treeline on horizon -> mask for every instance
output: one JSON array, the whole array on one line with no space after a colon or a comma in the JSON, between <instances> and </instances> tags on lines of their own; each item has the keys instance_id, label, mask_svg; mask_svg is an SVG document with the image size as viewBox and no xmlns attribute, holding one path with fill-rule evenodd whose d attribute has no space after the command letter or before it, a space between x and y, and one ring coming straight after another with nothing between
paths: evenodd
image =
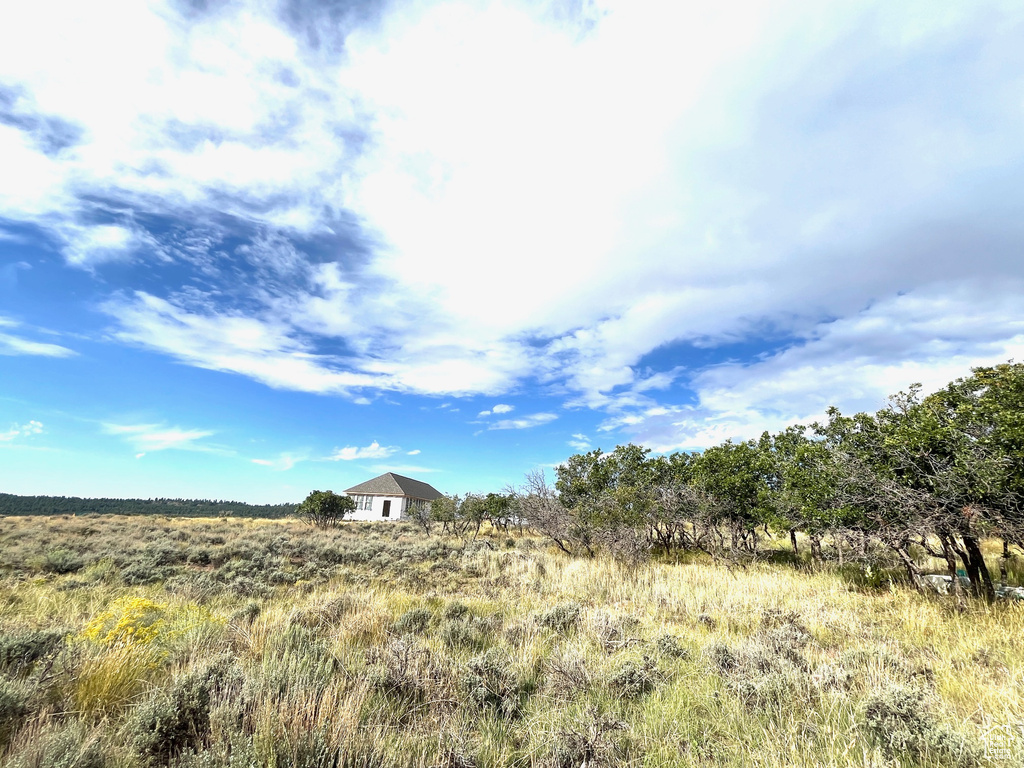
<instances>
[{"instance_id":1,"label":"treeline on horizon","mask_svg":"<svg viewBox=\"0 0 1024 768\"><path fill-rule=\"evenodd\" d=\"M200 499L174 499L168 498L142 499L87 498L56 496L24 496L0 493L0 516L46 516L104 514L113 515L151 515L173 517L214 517L283 518L294 514L297 504L254 505L242 502Z\"/></svg>"},{"instance_id":2,"label":"treeline on horizon","mask_svg":"<svg viewBox=\"0 0 1024 768\"><path fill-rule=\"evenodd\" d=\"M799 534L806 539L813 560L857 561L867 567L883 558L904 568L910 583L924 589L919 562L927 555L944 560L954 594L962 598L959 574L966 575L972 594L992 601L998 593L981 549L984 540L1001 539L1000 581L1005 582L1012 547L1024 548L1024 365L1012 363L980 368L925 397L919 384L890 398L887 406L872 414L845 415L831 407L824 423L794 426L744 442L728 441L700 452L650 456L650 450L632 444L574 455L557 467L554 487L539 470L527 476L525 486L507 493L445 497L413 516L427 531L434 523L449 531L479 530L481 521L527 524L569 554L591 555L600 548L623 560L637 562L656 552L698 551L735 559L757 557L769 535L788 537L797 556Z\"/></svg>"}]
</instances>

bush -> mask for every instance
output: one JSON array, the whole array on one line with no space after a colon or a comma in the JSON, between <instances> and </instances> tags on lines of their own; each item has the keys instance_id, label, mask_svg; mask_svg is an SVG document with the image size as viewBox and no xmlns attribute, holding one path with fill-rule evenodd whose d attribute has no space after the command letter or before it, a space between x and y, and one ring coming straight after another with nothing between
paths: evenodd
<instances>
[{"instance_id":1,"label":"bush","mask_svg":"<svg viewBox=\"0 0 1024 768\"><path fill-rule=\"evenodd\" d=\"M686 659L689 655L689 650L683 646L676 636L669 634L662 634L658 638L655 644L656 649L659 654L666 657L674 659Z\"/></svg>"},{"instance_id":2,"label":"bush","mask_svg":"<svg viewBox=\"0 0 1024 768\"><path fill-rule=\"evenodd\" d=\"M0 677L0 748L7 744L29 711L28 703L29 697L28 692L19 684Z\"/></svg>"},{"instance_id":3,"label":"bush","mask_svg":"<svg viewBox=\"0 0 1024 768\"><path fill-rule=\"evenodd\" d=\"M657 671L655 663L650 657L644 657L640 663L629 661L620 666L608 679L608 686L612 693L619 698L626 699L636 698L652 691L655 687Z\"/></svg>"},{"instance_id":4,"label":"bush","mask_svg":"<svg viewBox=\"0 0 1024 768\"><path fill-rule=\"evenodd\" d=\"M367 678L370 688L391 698L410 703L420 702L425 698L430 686L439 682L439 671L433 666L430 652L409 638L394 638L381 650L371 650L368 654L369 667L367 671Z\"/></svg>"},{"instance_id":5,"label":"bush","mask_svg":"<svg viewBox=\"0 0 1024 768\"><path fill-rule=\"evenodd\" d=\"M555 632L564 633L573 628L578 624L582 608L578 602L565 602L557 605L539 614L536 619L540 625Z\"/></svg>"},{"instance_id":6,"label":"bush","mask_svg":"<svg viewBox=\"0 0 1024 768\"><path fill-rule=\"evenodd\" d=\"M84 565L83 559L69 549L63 548L55 548L48 551L44 556L42 564L42 570L47 573L60 574L74 573L80 570Z\"/></svg>"},{"instance_id":7,"label":"bush","mask_svg":"<svg viewBox=\"0 0 1024 768\"><path fill-rule=\"evenodd\" d=\"M64 642L65 632L60 630L30 630L0 634L0 669L14 675L22 674L37 661L55 652Z\"/></svg>"},{"instance_id":8,"label":"bush","mask_svg":"<svg viewBox=\"0 0 1024 768\"><path fill-rule=\"evenodd\" d=\"M509 718L518 717L521 713L523 702L528 692L528 688L520 682L512 671L510 658L496 647L470 660L461 679L461 685L469 700L478 706L490 709L501 716Z\"/></svg>"},{"instance_id":9,"label":"bush","mask_svg":"<svg viewBox=\"0 0 1024 768\"><path fill-rule=\"evenodd\" d=\"M133 718L130 727L132 747L151 765L163 764L188 748L198 749L203 745L210 730L210 713L211 697L225 688L227 683L237 678L237 674L232 674L231 660L226 657L214 662L206 668L188 675L176 681L168 692L159 692L142 705Z\"/></svg>"},{"instance_id":10,"label":"bush","mask_svg":"<svg viewBox=\"0 0 1024 768\"><path fill-rule=\"evenodd\" d=\"M551 760L556 768L576 768L581 765L590 768L601 768L620 765L624 762L625 751L612 736L615 732L626 730L626 724L606 714L599 713L596 709L590 709L585 713L569 728L559 730L555 736L551 750Z\"/></svg>"},{"instance_id":11,"label":"bush","mask_svg":"<svg viewBox=\"0 0 1024 768\"><path fill-rule=\"evenodd\" d=\"M865 728L871 740L880 745L889 757L896 758L906 756L918 760L925 755L937 756L943 763L961 768L970 768L980 763L978 751L965 741L963 737L937 722L931 711L929 698L921 688L906 686L892 686L870 696L864 703L863 710Z\"/></svg>"},{"instance_id":12,"label":"bush","mask_svg":"<svg viewBox=\"0 0 1024 768\"><path fill-rule=\"evenodd\" d=\"M395 632L403 634L420 634L428 627L433 615L429 609L421 607L409 610L397 619L394 626Z\"/></svg>"}]
</instances>

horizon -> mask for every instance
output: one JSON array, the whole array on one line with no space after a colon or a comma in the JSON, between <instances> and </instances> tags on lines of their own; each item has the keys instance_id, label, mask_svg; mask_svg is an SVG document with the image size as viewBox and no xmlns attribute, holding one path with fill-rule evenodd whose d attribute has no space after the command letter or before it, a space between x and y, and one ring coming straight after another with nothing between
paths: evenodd
<instances>
[{"instance_id":1,"label":"horizon","mask_svg":"<svg viewBox=\"0 0 1024 768\"><path fill-rule=\"evenodd\" d=\"M36 497L228 499L256 504L299 503L313 488L346 488L390 470L448 493L499 491L580 452L634 442L658 453L696 450L822 419L828 407L873 412L915 381L930 392L980 366L1024 359L1024 113L1022 98L1024 7L1008 2L814 4L744 0L714 6L633 0L506 0L485 5L459 0L221 2L155 1L53 9L43 2L13 8L0 34L0 466L0 492Z\"/></svg>"}]
</instances>

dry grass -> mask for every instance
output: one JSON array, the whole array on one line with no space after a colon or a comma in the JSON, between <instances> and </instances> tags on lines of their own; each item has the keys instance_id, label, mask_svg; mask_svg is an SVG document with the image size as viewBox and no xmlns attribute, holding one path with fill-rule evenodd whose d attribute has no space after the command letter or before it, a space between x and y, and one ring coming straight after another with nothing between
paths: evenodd
<instances>
[{"instance_id":1,"label":"dry grass","mask_svg":"<svg viewBox=\"0 0 1024 768\"><path fill-rule=\"evenodd\" d=\"M1008 759L990 759L983 753L989 728L1024 724L1024 604L972 605L965 611L890 583L870 589L855 574L761 563L738 569L701 561L626 569L607 558L569 559L533 539L494 538L494 548L427 538L402 525L352 525L324 534L290 520L8 519L1 520L0 649L31 646L31 631L55 628L67 632L63 644L30 661L0 666L0 757L5 765L132 766L145 764L191 766L698 766L1020 765L1024 744ZM132 624L118 606L152 604L162 612L143 642L99 642L110 635L88 627ZM44 567L56 542L78 566L61 574Z\"/></svg>"}]
</instances>

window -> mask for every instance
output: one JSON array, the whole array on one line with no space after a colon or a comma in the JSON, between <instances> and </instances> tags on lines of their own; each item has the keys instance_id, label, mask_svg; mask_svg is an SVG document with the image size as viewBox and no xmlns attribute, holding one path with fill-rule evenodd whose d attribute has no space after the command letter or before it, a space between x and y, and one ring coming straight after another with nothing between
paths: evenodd
<instances>
[{"instance_id":1,"label":"window","mask_svg":"<svg viewBox=\"0 0 1024 768\"><path fill-rule=\"evenodd\" d=\"M371 511L373 496L363 495L357 495L352 497L355 503L355 509L358 511Z\"/></svg>"}]
</instances>

